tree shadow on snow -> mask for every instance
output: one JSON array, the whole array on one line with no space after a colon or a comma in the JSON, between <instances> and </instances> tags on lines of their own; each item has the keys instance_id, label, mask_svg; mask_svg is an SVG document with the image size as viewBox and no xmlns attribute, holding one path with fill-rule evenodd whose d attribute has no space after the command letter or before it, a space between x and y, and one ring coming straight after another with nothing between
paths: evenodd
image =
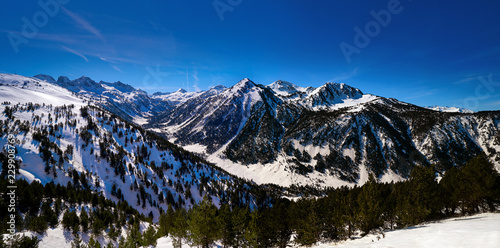
<instances>
[{"instance_id":1,"label":"tree shadow on snow","mask_svg":"<svg viewBox=\"0 0 500 248\"><path fill-rule=\"evenodd\" d=\"M71 232L71 231L64 229L63 233L66 243L69 243L73 241L74 239L74 237L72 233Z\"/></svg>"},{"instance_id":2,"label":"tree shadow on snow","mask_svg":"<svg viewBox=\"0 0 500 248\"><path fill-rule=\"evenodd\" d=\"M453 221L463 221L472 220L483 219L483 217L471 217L469 218L456 219Z\"/></svg>"},{"instance_id":3,"label":"tree shadow on snow","mask_svg":"<svg viewBox=\"0 0 500 248\"><path fill-rule=\"evenodd\" d=\"M404 230L411 230L423 228L428 227L429 226L426 225L422 226L413 226L402 229Z\"/></svg>"}]
</instances>

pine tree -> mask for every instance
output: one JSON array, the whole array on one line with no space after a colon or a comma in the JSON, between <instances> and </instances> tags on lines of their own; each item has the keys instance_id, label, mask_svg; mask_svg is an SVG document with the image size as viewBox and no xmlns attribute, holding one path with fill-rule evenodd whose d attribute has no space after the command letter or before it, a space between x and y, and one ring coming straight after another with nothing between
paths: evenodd
<instances>
[{"instance_id":1,"label":"pine tree","mask_svg":"<svg viewBox=\"0 0 500 248\"><path fill-rule=\"evenodd\" d=\"M48 202L46 202L42 204L42 216L44 216L45 221L51 228L55 228L56 227L58 223L58 219L55 212L53 211Z\"/></svg>"},{"instance_id":2,"label":"pine tree","mask_svg":"<svg viewBox=\"0 0 500 248\"><path fill-rule=\"evenodd\" d=\"M230 208L228 204L223 204L220 208L218 212L218 216L217 220L221 229L220 230L221 240L223 248L230 247L234 246L234 241L235 237L234 226L232 218L232 216Z\"/></svg>"},{"instance_id":3,"label":"pine tree","mask_svg":"<svg viewBox=\"0 0 500 248\"><path fill-rule=\"evenodd\" d=\"M48 227L47 222L46 222L44 217L42 216L36 216L29 219L29 229L33 231L39 233L37 234L42 234L46 231Z\"/></svg>"},{"instance_id":4,"label":"pine tree","mask_svg":"<svg viewBox=\"0 0 500 248\"><path fill-rule=\"evenodd\" d=\"M249 222L246 230L245 231L245 239L250 247L259 247L259 241L258 234L260 226L259 222L260 216L259 212L258 211L254 211L249 214Z\"/></svg>"},{"instance_id":5,"label":"pine tree","mask_svg":"<svg viewBox=\"0 0 500 248\"><path fill-rule=\"evenodd\" d=\"M66 211L63 216L62 223L64 228L73 231L73 234L76 234L79 230L79 225L80 225L78 216L77 216L75 211Z\"/></svg>"},{"instance_id":6,"label":"pine tree","mask_svg":"<svg viewBox=\"0 0 500 248\"><path fill-rule=\"evenodd\" d=\"M15 248L13 247L34 248L39 246L40 241L37 236L31 237L17 234L7 240L10 244L9 246L5 245L3 237L0 240L0 247L10 247Z\"/></svg>"},{"instance_id":7,"label":"pine tree","mask_svg":"<svg viewBox=\"0 0 500 248\"><path fill-rule=\"evenodd\" d=\"M122 225L123 224L117 224L117 226L111 225L110 226L109 231L107 235L111 240L116 241L119 235L120 235L119 230Z\"/></svg>"},{"instance_id":8,"label":"pine tree","mask_svg":"<svg viewBox=\"0 0 500 248\"><path fill-rule=\"evenodd\" d=\"M82 227L82 231L87 233L89 225L89 220L88 215L85 210L82 210L81 214L80 215L80 223Z\"/></svg>"},{"instance_id":9,"label":"pine tree","mask_svg":"<svg viewBox=\"0 0 500 248\"><path fill-rule=\"evenodd\" d=\"M81 238L78 234L74 234L75 237L74 238L72 242L71 243L71 247L74 248L80 248L85 247L85 244L82 245L82 241L83 242Z\"/></svg>"},{"instance_id":10,"label":"pine tree","mask_svg":"<svg viewBox=\"0 0 500 248\"><path fill-rule=\"evenodd\" d=\"M498 173L494 168L493 164L488 159L484 153L467 162L460 170L460 180L461 184L459 188L459 193L461 196L463 202L462 206L464 211L467 213L474 213L478 212L480 208L484 208L488 207L493 210L495 209L494 205L495 191L496 181L498 177Z\"/></svg>"},{"instance_id":11,"label":"pine tree","mask_svg":"<svg viewBox=\"0 0 500 248\"><path fill-rule=\"evenodd\" d=\"M142 239L142 246L147 247L151 246L155 247L157 243L156 233L155 229L151 224L148 229L144 232Z\"/></svg>"},{"instance_id":12,"label":"pine tree","mask_svg":"<svg viewBox=\"0 0 500 248\"><path fill-rule=\"evenodd\" d=\"M348 238L346 226L349 210L347 208L346 201L349 189L344 187L330 192L326 198L322 198L318 200L316 210L318 214L318 217L322 220L322 224L320 226L320 231L327 240L335 240Z\"/></svg>"},{"instance_id":13,"label":"pine tree","mask_svg":"<svg viewBox=\"0 0 500 248\"><path fill-rule=\"evenodd\" d=\"M297 243L305 246L309 246L313 245L318 241L319 237L319 219L315 211L314 204L315 204L314 200L306 200L300 199L295 206L293 214L295 215L295 228L297 235L295 241Z\"/></svg>"},{"instance_id":14,"label":"pine tree","mask_svg":"<svg viewBox=\"0 0 500 248\"><path fill-rule=\"evenodd\" d=\"M396 212L399 218L398 222L401 225L406 226L418 224L429 219L432 215L436 213L439 208L438 191L437 183L435 179L435 174L434 167L430 166L416 166L411 172L409 181L396 185L395 191L398 191L399 198L397 201Z\"/></svg>"},{"instance_id":15,"label":"pine tree","mask_svg":"<svg viewBox=\"0 0 500 248\"><path fill-rule=\"evenodd\" d=\"M162 226L164 229L166 233L171 233L175 223L175 212L173 209L171 204L169 204L167 210L165 218L165 222Z\"/></svg>"},{"instance_id":16,"label":"pine tree","mask_svg":"<svg viewBox=\"0 0 500 248\"><path fill-rule=\"evenodd\" d=\"M290 240L292 233L291 224L289 220L290 219L289 214L290 205L290 201L286 199L278 199L278 201L274 204L270 214L269 219L274 230L276 230L276 238L277 246L281 248L286 248Z\"/></svg>"},{"instance_id":17,"label":"pine tree","mask_svg":"<svg viewBox=\"0 0 500 248\"><path fill-rule=\"evenodd\" d=\"M136 221L133 225L128 236L126 241L124 247L137 247L141 246L142 242L142 235L140 231L139 222L140 221Z\"/></svg>"},{"instance_id":18,"label":"pine tree","mask_svg":"<svg viewBox=\"0 0 500 248\"><path fill-rule=\"evenodd\" d=\"M216 217L216 213L217 209L210 200L205 196L200 204L194 207L190 215L190 219L189 228L191 232L191 238L194 245L198 245L204 248L208 248L213 242L219 238L219 228Z\"/></svg>"},{"instance_id":19,"label":"pine tree","mask_svg":"<svg viewBox=\"0 0 500 248\"><path fill-rule=\"evenodd\" d=\"M361 231L363 231L365 235L369 233L369 231L382 225L382 204L383 200L381 196L381 192L375 178L373 174L370 174L368 182L364 184L359 195L357 199L359 210L357 213L358 219L360 226Z\"/></svg>"},{"instance_id":20,"label":"pine tree","mask_svg":"<svg viewBox=\"0 0 500 248\"><path fill-rule=\"evenodd\" d=\"M96 240L95 240L93 236L91 236L87 246L87 248L100 248L102 247L100 243Z\"/></svg>"},{"instance_id":21,"label":"pine tree","mask_svg":"<svg viewBox=\"0 0 500 248\"><path fill-rule=\"evenodd\" d=\"M163 237L168 235L167 227L167 223L168 221L166 213L161 213L159 219L158 225L159 225L158 233L157 233L159 237Z\"/></svg>"},{"instance_id":22,"label":"pine tree","mask_svg":"<svg viewBox=\"0 0 500 248\"><path fill-rule=\"evenodd\" d=\"M234 247L246 247L247 245L247 241L245 238L246 230L250 220L250 212L247 208L243 208L235 207L237 208L233 209L231 219L232 219L234 234Z\"/></svg>"},{"instance_id":23,"label":"pine tree","mask_svg":"<svg viewBox=\"0 0 500 248\"><path fill-rule=\"evenodd\" d=\"M350 189L347 193L345 198L344 196L342 204L344 211L344 218L347 228L346 227L347 233L347 238L351 238L354 233L357 224L356 221L356 214L359 208L357 204L357 199L360 192L360 188L355 185L354 188Z\"/></svg>"},{"instance_id":24,"label":"pine tree","mask_svg":"<svg viewBox=\"0 0 500 248\"><path fill-rule=\"evenodd\" d=\"M447 215L453 215L461 202L463 203L462 199L461 201L460 189L462 186L462 182L460 170L456 167L452 167L446 171L443 177L439 183L440 192L443 197L442 202L445 209Z\"/></svg>"},{"instance_id":25,"label":"pine tree","mask_svg":"<svg viewBox=\"0 0 500 248\"><path fill-rule=\"evenodd\" d=\"M173 220L173 224L171 232L173 237L175 247L181 248L183 240L187 239L189 226L188 225L188 215L185 209L181 208L176 211L175 212Z\"/></svg>"},{"instance_id":26,"label":"pine tree","mask_svg":"<svg viewBox=\"0 0 500 248\"><path fill-rule=\"evenodd\" d=\"M410 174L410 179L409 183L411 191L411 203L408 207L411 214L412 224L417 224L422 222L428 219L431 215L435 213L437 206L437 196L438 191L434 167L430 166L416 166Z\"/></svg>"}]
</instances>

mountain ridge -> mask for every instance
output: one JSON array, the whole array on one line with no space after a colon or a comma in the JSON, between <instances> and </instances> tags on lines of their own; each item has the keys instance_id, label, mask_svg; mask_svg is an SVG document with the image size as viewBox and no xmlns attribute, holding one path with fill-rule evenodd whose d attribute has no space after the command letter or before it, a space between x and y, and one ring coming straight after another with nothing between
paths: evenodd
<instances>
[{"instance_id":1,"label":"mountain ridge","mask_svg":"<svg viewBox=\"0 0 500 248\"><path fill-rule=\"evenodd\" d=\"M145 99L151 98L160 107L131 113L132 119L140 117L144 127L163 134L171 141L203 156L231 173L239 175L251 175L246 178L263 183L274 183L285 186L295 183L330 186L350 185L354 183L363 183L372 172L382 181L400 180L408 176L408 172L418 164L437 164L441 172L481 152L486 152L499 168L500 139L498 130L500 126L499 111L490 111L485 114L438 112L394 99L367 94L358 89L342 83L326 83L317 88L297 86L289 82L279 80L269 85L262 85L245 78L231 87L215 87L207 91L195 92L176 91L172 93L144 95ZM262 177L263 171L274 171L275 176ZM120 114L121 106L116 106L115 113ZM80 78L81 82L91 83L87 78Z\"/></svg>"}]
</instances>

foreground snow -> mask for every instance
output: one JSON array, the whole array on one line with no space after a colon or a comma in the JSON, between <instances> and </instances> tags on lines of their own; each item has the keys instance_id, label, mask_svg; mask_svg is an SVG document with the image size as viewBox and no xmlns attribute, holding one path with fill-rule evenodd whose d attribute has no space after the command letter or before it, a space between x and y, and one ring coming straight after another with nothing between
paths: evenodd
<instances>
[{"instance_id":1,"label":"foreground snow","mask_svg":"<svg viewBox=\"0 0 500 248\"><path fill-rule=\"evenodd\" d=\"M468 247L495 248L500 247L500 213L488 213L468 217L456 218L434 223L429 223L400 230L385 232L385 238L378 240L377 235L369 235L359 239L346 241L337 245L333 244L322 244L314 247L344 247L348 248L355 247L394 247L403 248L407 247L411 248L420 247L448 247L452 248L461 247Z\"/></svg>"}]
</instances>

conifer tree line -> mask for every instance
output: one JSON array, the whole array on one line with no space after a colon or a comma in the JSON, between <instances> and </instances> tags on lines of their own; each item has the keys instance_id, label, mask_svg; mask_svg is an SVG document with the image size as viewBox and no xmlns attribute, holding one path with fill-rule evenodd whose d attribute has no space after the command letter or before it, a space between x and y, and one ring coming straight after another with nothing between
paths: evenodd
<instances>
[{"instance_id":1,"label":"conifer tree line","mask_svg":"<svg viewBox=\"0 0 500 248\"><path fill-rule=\"evenodd\" d=\"M24 180L18 180L16 183L16 194L18 210L16 214L16 232L31 231L39 234L43 234L50 228L54 228L61 224L65 230L70 231L77 239L81 233L87 233L95 236L104 235L114 241L119 241L122 227L138 225L140 221L151 223L152 219L141 214L125 202L120 200L118 203L106 198L101 194L97 194L88 189L77 189L69 182L67 186L56 185L52 182L43 185L37 181L29 183ZM8 227L8 223L11 214L8 210L8 201L7 196L3 193L0 205L0 234L7 234ZM37 238L18 237L15 243L8 244L2 243L3 239L0 239L0 247L23 247L22 244L35 244L34 239ZM3 175L0 179L0 187L6 188L9 184ZM77 215L77 209L81 209L80 213ZM29 245L24 247L37 247Z\"/></svg>"},{"instance_id":2,"label":"conifer tree line","mask_svg":"<svg viewBox=\"0 0 500 248\"><path fill-rule=\"evenodd\" d=\"M365 235L375 230L402 228L428 221L462 215L467 215L489 211L496 211L500 209L500 176L486 156L482 154L458 168L453 168L447 171L438 183L434 166L418 166L413 169L407 181L392 183L378 183L373 175L370 175L368 182L361 187L330 189L325 197L315 198L301 198L295 202L284 198L274 199L271 205L263 205L254 210L243 207L233 207L224 203L218 208L206 198L189 210L168 208L167 212L161 215L159 223L159 236L171 235L179 248L183 242L202 247L208 247L216 242L224 247L287 247L291 242L308 247L320 241L336 241L348 239L357 234Z\"/></svg>"}]
</instances>

